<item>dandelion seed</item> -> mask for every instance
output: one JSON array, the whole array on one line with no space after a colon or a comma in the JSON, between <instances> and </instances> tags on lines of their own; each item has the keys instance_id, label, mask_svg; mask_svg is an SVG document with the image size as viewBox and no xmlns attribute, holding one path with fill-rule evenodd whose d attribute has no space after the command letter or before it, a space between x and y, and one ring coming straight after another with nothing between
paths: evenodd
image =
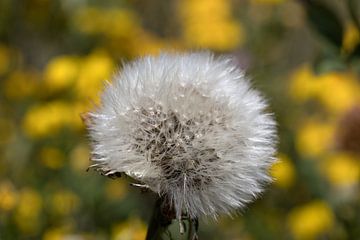
<instances>
[{"instance_id":1,"label":"dandelion seed","mask_svg":"<svg viewBox=\"0 0 360 240\"><path fill-rule=\"evenodd\" d=\"M194 219L204 215L216 218L219 214L228 213L243 207L261 193L265 184L269 182L268 169L274 161L275 141L275 123L271 115L265 112L266 103L259 93L251 88L242 71L229 59L225 57L216 58L210 53L191 53L189 54L163 54L157 57L145 57L124 66L123 70L113 78L112 83L107 86L102 95L100 106L88 114L87 124L92 146L92 159L94 168L112 177L115 173L124 173L134 178L139 182L161 196L174 210L176 217L180 219L184 215Z\"/></svg>"}]
</instances>

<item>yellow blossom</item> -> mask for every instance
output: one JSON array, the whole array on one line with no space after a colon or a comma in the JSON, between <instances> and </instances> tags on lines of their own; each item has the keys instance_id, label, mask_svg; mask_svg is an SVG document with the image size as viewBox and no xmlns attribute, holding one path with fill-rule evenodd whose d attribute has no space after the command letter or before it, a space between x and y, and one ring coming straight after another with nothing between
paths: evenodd
<instances>
[{"instance_id":1,"label":"yellow blossom","mask_svg":"<svg viewBox=\"0 0 360 240\"><path fill-rule=\"evenodd\" d=\"M333 145L333 141L335 128L333 124L327 122L323 122L318 120L309 120L303 124L298 130L296 141L296 146L299 153L305 156L310 157L316 157L324 153Z\"/></svg>"},{"instance_id":2,"label":"yellow blossom","mask_svg":"<svg viewBox=\"0 0 360 240\"><path fill-rule=\"evenodd\" d=\"M244 40L244 33L241 25L239 21L235 21L232 16L230 2L222 0L185 0L180 2L180 14L183 25L183 33L185 41L191 46L205 48L209 48L220 51L233 49L241 44Z\"/></svg>"},{"instance_id":3,"label":"yellow blossom","mask_svg":"<svg viewBox=\"0 0 360 240\"><path fill-rule=\"evenodd\" d=\"M316 96L323 105L332 113L342 113L350 108L360 101L360 88L359 84L355 78L349 74L341 73L328 73L320 76L317 80L319 87Z\"/></svg>"},{"instance_id":4,"label":"yellow blossom","mask_svg":"<svg viewBox=\"0 0 360 240\"><path fill-rule=\"evenodd\" d=\"M304 102L311 98L315 95L319 88L317 80L310 66L308 65L303 65L293 73L291 77L290 88L290 93L293 98L297 101L300 102Z\"/></svg>"},{"instance_id":5,"label":"yellow blossom","mask_svg":"<svg viewBox=\"0 0 360 240\"><path fill-rule=\"evenodd\" d=\"M136 13L130 9L120 8L102 9L89 7L91 8L84 8L79 10L75 15L74 21L76 26L82 31L91 34L100 34L107 37L107 43L111 49L114 49L123 55L125 54L132 57L136 57L148 54L157 54L160 50L167 49L177 49L179 44L179 43L175 41L162 39L145 30L141 25L140 20ZM119 44L120 41L123 44Z\"/></svg>"},{"instance_id":6,"label":"yellow blossom","mask_svg":"<svg viewBox=\"0 0 360 240\"><path fill-rule=\"evenodd\" d=\"M44 71L44 80L46 87L50 90L61 90L72 85L76 78L79 70L79 59L73 56L60 56L51 60L46 67Z\"/></svg>"},{"instance_id":7,"label":"yellow blossom","mask_svg":"<svg viewBox=\"0 0 360 240\"><path fill-rule=\"evenodd\" d=\"M101 90L103 86L105 81L109 79L115 69L115 65L111 57L105 52L100 50L94 52L84 59L80 70L80 74L77 82L75 88L75 94L84 100L89 101L90 99L94 100L98 95L99 91Z\"/></svg>"},{"instance_id":8,"label":"yellow blossom","mask_svg":"<svg viewBox=\"0 0 360 240\"><path fill-rule=\"evenodd\" d=\"M360 166L358 160L351 155L343 153L339 153L330 156L322 165L325 174L332 185L339 187L347 187L357 185L360 179Z\"/></svg>"},{"instance_id":9,"label":"yellow blossom","mask_svg":"<svg viewBox=\"0 0 360 240\"><path fill-rule=\"evenodd\" d=\"M13 209L16 205L18 199L18 195L13 185L10 181L3 181L5 182L0 182L0 211L8 211Z\"/></svg>"},{"instance_id":10,"label":"yellow blossom","mask_svg":"<svg viewBox=\"0 0 360 240\"><path fill-rule=\"evenodd\" d=\"M282 188L288 188L293 185L295 178L295 170L293 165L289 158L285 155L280 153L278 159L280 160L272 166L271 170L271 174L274 179L274 184Z\"/></svg>"},{"instance_id":11,"label":"yellow blossom","mask_svg":"<svg viewBox=\"0 0 360 240\"><path fill-rule=\"evenodd\" d=\"M127 38L128 36L132 36L137 32L140 27L139 21L135 13L128 9L121 8L113 9L103 9L95 8L89 7L91 8L83 8L78 11L75 15L74 21L76 26L82 31L91 34L102 34L117 38Z\"/></svg>"},{"instance_id":12,"label":"yellow blossom","mask_svg":"<svg viewBox=\"0 0 360 240\"><path fill-rule=\"evenodd\" d=\"M26 233L32 233L36 232L39 226L40 222L40 214L42 207L42 199L40 195L34 190L26 188L21 191L19 197L19 202L14 216L16 224L17 224L20 230Z\"/></svg>"},{"instance_id":13,"label":"yellow blossom","mask_svg":"<svg viewBox=\"0 0 360 240\"><path fill-rule=\"evenodd\" d=\"M23 128L25 132L28 136L36 138L41 137L48 136L46 135L56 134L58 130L65 126L73 129L77 128L81 125L80 114L74 106L69 103L61 101L54 101L41 105L35 106L30 108L26 114L23 120Z\"/></svg>"},{"instance_id":14,"label":"yellow blossom","mask_svg":"<svg viewBox=\"0 0 360 240\"><path fill-rule=\"evenodd\" d=\"M64 155L62 151L60 149L52 147L46 147L45 149L44 147L40 153L40 160L43 165L51 169L57 169L61 168L64 164Z\"/></svg>"},{"instance_id":15,"label":"yellow blossom","mask_svg":"<svg viewBox=\"0 0 360 240\"><path fill-rule=\"evenodd\" d=\"M54 213L60 215L68 215L74 212L78 207L80 203L80 200L77 195L72 192L68 190L59 190L52 194L51 199L51 208L53 212Z\"/></svg>"},{"instance_id":16,"label":"yellow blossom","mask_svg":"<svg viewBox=\"0 0 360 240\"><path fill-rule=\"evenodd\" d=\"M141 240L145 239L146 233L146 227L144 223L139 219L135 218L131 218L126 221L126 222L118 224L113 227L111 239L114 240Z\"/></svg>"},{"instance_id":17,"label":"yellow blossom","mask_svg":"<svg viewBox=\"0 0 360 240\"><path fill-rule=\"evenodd\" d=\"M334 224L334 216L331 208L327 204L326 202L320 201L314 201L305 205L296 208L291 211L288 217L288 224L291 231L295 239L319 239L320 236L330 231Z\"/></svg>"},{"instance_id":18,"label":"yellow blossom","mask_svg":"<svg viewBox=\"0 0 360 240\"><path fill-rule=\"evenodd\" d=\"M301 103L310 100L310 99L317 100L331 113L342 113L360 101L360 87L358 82L355 77L348 73L343 73L331 72L316 76L308 65L304 65L293 73L291 78L290 91L291 96L297 101Z\"/></svg>"}]
</instances>

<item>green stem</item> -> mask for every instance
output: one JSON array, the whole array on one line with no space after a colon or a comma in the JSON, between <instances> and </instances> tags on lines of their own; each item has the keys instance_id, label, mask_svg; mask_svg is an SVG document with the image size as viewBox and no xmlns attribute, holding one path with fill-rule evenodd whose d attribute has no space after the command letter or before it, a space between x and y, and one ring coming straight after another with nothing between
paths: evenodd
<instances>
[{"instance_id":1,"label":"green stem","mask_svg":"<svg viewBox=\"0 0 360 240\"><path fill-rule=\"evenodd\" d=\"M167 201L162 198L158 198L156 201L151 219L149 225L146 240L165 240L166 236L166 232L170 233L167 228L171 225L172 221L176 216L174 210L169 205ZM186 217L180 222L180 225L184 223L183 221L187 219L189 223L188 227L183 229L183 233L187 233L187 240L198 240L197 232L198 232L198 218L191 219ZM168 237L171 239L171 233ZM186 225L181 225L184 227Z\"/></svg>"},{"instance_id":2,"label":"green stem","mask_svg":"<svg viewBox=\"0 0 360 240\"><path fill-rule=\"evenodd\" d=\"M198 224L199 226L198 219L196 218L194 219L189 219L189 227L188 236L188 240L198 240L197 231L198 233Z\"/></svg>"},{"instance_id":3,"label":"green stem","mask_svg":"<svg viewBox=\"0 0 360 240\"><path fill-rule=\"evenodd\" d=\"M163 204L163 198L158 198L155 204L152 216L150 220L150 221L147 233L146 240L159 240L163 239L163 235L172 221L172 220L165 216L164 215L162 210Z\"/></svg>"}]
</instances>

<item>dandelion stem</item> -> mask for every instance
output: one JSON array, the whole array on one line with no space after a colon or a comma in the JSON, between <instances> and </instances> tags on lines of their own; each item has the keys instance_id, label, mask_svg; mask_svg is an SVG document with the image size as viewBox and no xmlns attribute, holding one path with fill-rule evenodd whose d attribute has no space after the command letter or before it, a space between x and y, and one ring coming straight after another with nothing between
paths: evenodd
<instances>
[{"instance_id":1,"label":"dandelion stem","mask_svg":"<svg viewBox=\"0 0 360 240\"><path fill-rule=\"evenodd\" d=\"M162 198L158 198L155 204L152 216L150 220L150 221L147 233L146 240L159 240L163 239L163 234L171 223L172 219L167 216L166 217L163 213L164 199Z\"/></svg>"},{"instance_id":2,"label":"dandelion stem","mask_svg":"<svg viewBox=\"0 0 360 240\"><path fill-rule=\"evenodd\" d=\"M171 208L164 198L158 198L155 204L152 217L151 217L146 238L146 240L165 240L165 234L171 224L173 219L175 219L175 214L174 209ZM199 224L197 218L190 218L186 217L189 223L189 227L185 227L184 223L182 221L185 219L180 219L180 233L183 234L187 232L187 240L198 240L197 232Z\"/></svg>"},{"instance_id":3,"label":"dandelion stem","mask_svg":"<svg viewBox=\"0 0 360 240\"><path fill-rule=\"evenodd\" d=\"M189 224L188 239L191 240L198 240L198 236L197 235L199 223L197 218L193 219L190 218L189 220Z\"/></svg>"}]
</instances>

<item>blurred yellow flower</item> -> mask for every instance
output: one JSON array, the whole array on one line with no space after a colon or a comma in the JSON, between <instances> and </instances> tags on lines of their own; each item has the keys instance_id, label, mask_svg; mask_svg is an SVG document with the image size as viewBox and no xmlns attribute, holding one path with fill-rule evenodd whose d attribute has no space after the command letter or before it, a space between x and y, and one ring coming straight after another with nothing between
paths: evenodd
<instances>
[{"instance_id":1,"label":"blurred yellow flower","mask_svg":"<svg viewBox=\"0 0 360 240\"><path fill-rule=\"evenodd\" d=\"M110 76L114 73L115 65L112 59L105 51L97 50L85 58L82 63L81 66L79 77L76 83L75 90L75 95L80 97L83 100L89 101L92 100L96 101L99 92L102 88L106 80L109 80Z\"/></svg>"},{"instance_id":2,"label":"blurred yellow flower","mask_svg":"<svg viewBox=\"0 0 360 240\"><path fill-rule=\"evenodd\" d=\"M0 44L0 76L4 74L8 69L10 67L10 63L11 55L10 50L4 45Z\"/></svg>"},{"instance_id":3,"label":"blurred yellow flower","mask_svg":"<svg viewBox=\"0 0 360 240\"><path fill-rule=\"evenodd\" d=\"M144 223L139 219L135 218L130 218L125 222L118 224L113 227L111 239L114 240L141 240L145 239L146 233L146 227Z\"/></svg>"},{"instance_id":4,"label":"blurred yellow flower","mask_svg":"<svg viewBox=\"0 0 360 240\"><path fill-rule=\"evenodd\" d=\"M33 189L26 188L21 191L19 197L19 201L14 217L15 221L18 226L20 230L26 233L33 233L37 231L40 225L40 219L39 219L42 208L42 204L43 204L41 196Z\"/></svg>"},{"instance_id":5,"label":"blurred yellow flower","mask_svg":"<svg viewBox=\"0 0 360 240\"><path fill-rule=\"evenodd\" d=\"M86 33L93 34L103 34L108 36L117 38L121 37L126 38L132 35L137 32L140 27L139 20L134 12L129 9L119 8L103 9L90 7L88 8L82 8L75 14L74 21L76 26L82 31Z\"/></svg>"},{"instance_id":6,"label":"blurred yellow flower","mask_svg":"<svg viewBox=\"0 0 360 240\"><path fill-rule=\"evenodd\" d=\"M342 113L360 101L360 86L355 77L348 73L340 73L332 72L316 76L308 65L304 65L292 74L290 86L290 94L295 100L301 103L311 99L316 99L331 113Z\"/></svg>"},{"instance_id":7,"label":"blurred yellow flower","mask_svg":"<svg viewBox=\"0 0 360 240\"><path fill-rule=\"evenodd\" d=\"M78 207L80 203L80 200L78 196L74 193L68 190L59 190L52 194L51 199L51 208L53 213L59 215L68 215L74 212Z\"/></svg>"},{"instance_id":8,"label":"blurred yellow flower","mask_svg":"<svg viewBox=\"0 0 360 240\"><path fill-rule=\"evenodd\" d=\"M34 94L38 87L38 84L40 77L35 71L29 71L31 70L24 71L16 70L18 71L13 71L5 81L4 89L4 93L8 98L13 100L17 100L28 97Z\"/></svg>"},{"instance_id":9,"label":"blurred yellow flower","mask_svg":"<svg viewBox=\"0 0 360 240\"><path fill-rule=\"evenodd\" d=\"M348 187L355 186L359 183L360 177L360 168L359 159L357 159L353 156L345 153L339 153L332 155L326 159L322 165L323 170L331 184L337 187Z\"/></svg>"},{"instance_id":10,"label":"blurred yellow flower","mask_svg":"<svg viewBox=\"0 0 360 240\"><path fill-rule=\"evenodd\" d=\"M349 74L343 73L328 73L320 76L316 81L318 82L319 88L316 96L323 105L332 113L342 113L350 108L360 101L360 87L358 82L355 77Z\"/></svg>"},{"instance_id":11,"label":"blurred yellow flower","mask_svg":"<svg viewBox=\"0 0 360 240\"><path fill-rule=\"evenodd\" d=\"M11 210L16 206L18 199L18 195L13 185L10 181L2 181L4 182L0 182L0 211L7 211Z\"/></svg>"},{"instance_id":12,"label":"blurred yellow flower","mask_svg":"<svg viewBox=\"0 0 360 240\"><path fill-rule=\"evenodd\" d=\"M290 95L297 101L302 102L306 101L310 98L312 98L318 90L319 88L317 80L310 66L306 64L294 71L291 77L290 86Z\"/></svg>"},{"instance_id":13,"label":"blurred yellow flower","mask_svg":"<svg viewBox=\"0 0 360 240\"><path fill-rule=\"evenodd\" d=\"M127 55L131 57L136 57L148 54L156 54L165 49L169 49L178 48L179 43L169 39L162 39L147 31L142 27L139 16L135 12L128 8L104 9L90 7L80 9L75 15L74 22L79 30L89 34L99 34L107 37L107 44L112 49L114 49L122 55ZM123 44L119 44L120 41Z\"/></svg>"},{"instance_id":14,"label":"blurred yellow flower","mask_svg":"<svg viewBox=\"0 0 360 240\"><path fill-rule=\"evenodd\" d=\"M225 0L185 0L180 2L179 10L180 16L182 22L184 39L187 44L194 47L208 48L221 51L234 49L244 42L244 32L241 24L232 17L230 1Z\"/></svg>"},{"instance_id":15,"label":"blurred yellow flower","mask_svg":"<svg viewBox=\"0 0 360 240\"><path fill-rule=\"evenodd\" d=\"M73 56L60 56L51 60L46 67L44 71L44 82L47 88L51 91L62 90L72 85L76 78L78 74L79 68L79 62L80 62L78 58Z\"/></svg>"},{"instance_id":16,"label":"blurred yellow flower","mask_svg":"<svg viewBox=\"0 0 360 240\"><path fill-rule=\"evenodd\" d=\"M334 215L330 206L326 202L320 201L314 201L302 206L298 207L294 209L289 213L288 218L288 224L291 231L295 239L318 239L321 235L329 232L332 228L334 224Z\"/></svg>"},{"instance_id":17,"label":"blurred yellow flower","mask_svg":"<svg viewBox=\"0 0 360 240\"><path fill-rule=\"evenodd\" d=\"M293 185L293 184L295 180L295 170L293 165L291 161L287 156L283 154L279 154L278 158L278 162L274 164L270 170L271 175L274 179L274 184L281 188L288 188Z\"/></svg>"},{"instance_id":18,"label":"blurred yellow flower","mask_svg":"<svg viewBox=\"0 0 360 240\"><path fill-rule=\"evenodd\" d=\"M307 121L297 130L296 141L296 147L300 154L309 157L317 157L325 152L332 147L334 141L334 137L335 127L334 125L330 123L312 119Z\"/></svg>"},{"instance_id":19,"label":"blurred yellow flower","mask_svg":"<svg viewBox=\"0 0 360 240\"><path fill-rule=\"evenodd\" d=\"M60 149L52 147L46 147L41 150L39 159L43 165L51 169L58 169L64 166L64 159L65 158L64 154Z\"/></svg>"},{"instance_id":20,"label":"blurred yellow flower","mask_svg":"<svg viewBox=\"0 0 360 240\"><path fill-rule=\"evenodd\" d=\"M113 200L120 200L126 196L127 190L127 183L122 180L115 180L113 181L108 181L106 184L105 190L107 198Z\"/></svg>"},{"instance_id":21,"label":"blurred yellow flower","mask_svg":"<svg viewBox=\"0 0 360 240\"><path fill-rule=\"evenodd\" d=\"M346 25L344 37L343 38L343 42L342 51L347 54L352 52L356 46L356 45L360 43L360 33L356 26L353 24L351 23L349 23Z\"/></svg>"},{"instance_id":22,"label":"blurred yellow flower","mask_svg":"<svg viewBox=\"0 0 360 240\"><path fill-rule=\"evenodd\" d=\"M88 168L90 161L89 163L90 154L88 146L84 144L79 144L71 151L70 156L70 165L74 171L83 172Z\"/></svg>"},{"instance_id":23,"label":"blurred yellow flower","mask_svg":"<svg viewBox=\"0 0 360 240\"><path fill-rule=\"evenodd\" d=\"M73 104L61 101L53 101L45 104L32 107L28 110L23 120L23 129L28 136L35 138L44 137L52 134L56 134L58 130L65 126L74 129L78 128L82 125L79 112L77 112L77 108Z\"/></svg>"}]
</instances>

